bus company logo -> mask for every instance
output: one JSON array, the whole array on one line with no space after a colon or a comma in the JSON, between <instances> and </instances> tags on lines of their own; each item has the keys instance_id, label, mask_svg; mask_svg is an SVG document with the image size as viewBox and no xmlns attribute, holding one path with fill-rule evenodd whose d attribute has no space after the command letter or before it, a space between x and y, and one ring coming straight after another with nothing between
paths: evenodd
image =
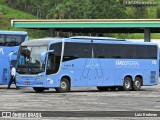
<instances>
[{"instance_id":1,"label":"bus company logo","mask_svg":"<svg viewBox=\"0 0 160 120\"><path fill-rule=\"evenodd\" d=\"M94 59L91 59L91 60L87 66L85 66L91 69L94 69L100 66L99 65Z\"/></svg>"},{"instance_id":2,"label":"bus company logo","mask_svg":"<svg viewBox=\"0 0 160 120\"><path fill-rule=\"evenodd\" d=\"M0 48L0 53L4 55L4 53L3 48Z\"/></svg>"},{"instance_id":3,"label":"bus company logo","mask_svg":"<svg viewBox=\"0 0 160 120\"><path fill-rule=\"evenodd\" d=\"M152 64L157 64L157 61L156 60L152 60Z\"/></svg>"},{"instance_id":4,"label":"bus company logo","mask_svg":"<svg viewBox=\"0 0 160 120\"><path fill-rule=\"evenodd\" d=\"M117 60L115 63L115 65L120 66L139 66L139 62L137 61L127 61L121 60Z\"/></svg>"}]
</instances>

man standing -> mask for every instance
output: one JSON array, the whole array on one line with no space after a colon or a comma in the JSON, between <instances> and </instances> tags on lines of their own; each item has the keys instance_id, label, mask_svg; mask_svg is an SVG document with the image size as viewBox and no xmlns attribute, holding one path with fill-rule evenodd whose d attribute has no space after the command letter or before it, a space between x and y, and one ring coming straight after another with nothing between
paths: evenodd
<instances>
[{"instance_id":1,"label":"man standing","mask_svg":"<svg viewBox=\"0 0 160 120\"><path fill-rule=\"evenodd\" d=\"M15 66L14 68L11 64L11 76L10 80L8 84L8 88L6 89L10 89L10 87L12 83L13 81L15 85L17 90L19 89L16 85L16 80L15 79L16 75L16 71Z\"/></svg>"}]
</instances>

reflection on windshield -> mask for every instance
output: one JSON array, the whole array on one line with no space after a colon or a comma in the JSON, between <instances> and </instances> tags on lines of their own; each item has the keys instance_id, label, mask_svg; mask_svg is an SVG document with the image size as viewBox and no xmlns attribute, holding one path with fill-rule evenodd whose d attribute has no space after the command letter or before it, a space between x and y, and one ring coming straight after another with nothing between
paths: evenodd
<instances>
[{"instance_id":1,"label":"reflection on windshield","mask_svg":"<svg viewBox=\"0 0 160 120\"><path fill-rule=\"evenodd\" d=\"M47 51L47 46L35 46L31 47L23 46L20 49L19 55L18 57L17 72L23 74L36 74L44 71L45 64L40 61L40 57L41 53Z\"/></svg>"},{"instance_id":2,"label":"reflection on windshield","mask_svg":"<svg viewBox=\"0 0 160 120\"><path fill-rule=\"evenodd\" d=\"M0 34L0 46L17 46L21 44L23 41L24 43L25 35L9 35L5 34L7 35L3 34Z\"/></svg>"}]
</instances>

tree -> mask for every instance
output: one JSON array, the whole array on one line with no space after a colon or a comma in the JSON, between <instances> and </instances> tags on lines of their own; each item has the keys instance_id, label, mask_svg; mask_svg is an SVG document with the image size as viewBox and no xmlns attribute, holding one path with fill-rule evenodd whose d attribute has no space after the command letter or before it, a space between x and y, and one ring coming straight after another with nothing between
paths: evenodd
<instances>
[{"instance_id":1,"label":"tree","mask_svg":"<svg viewBox=\"0 0 160 120\"><path fill-rule=\"evenodd\" d=\"M157 9L157 18L160 18L160 7L158 8Z\"/></svg>"},{"instance_id":2,"label":"tree","mask_svg":"<svg viewBox=\"0 0 160 120\"><path fill-rule=\"evenodd\" d=\"M117 1L111 0L106 0L108 1L100 0L40 0L42 1L36 0L16 0L11 2L11 0L5 0L5 2L9 5L14 8L17 8L21 10L26 11L36 16L38 18L61 19L110 19L123 18L127 18L127 16L125 12L125 6L124 6L121 4L122 0L115 0Z\"/></svg>"}]
</instances>

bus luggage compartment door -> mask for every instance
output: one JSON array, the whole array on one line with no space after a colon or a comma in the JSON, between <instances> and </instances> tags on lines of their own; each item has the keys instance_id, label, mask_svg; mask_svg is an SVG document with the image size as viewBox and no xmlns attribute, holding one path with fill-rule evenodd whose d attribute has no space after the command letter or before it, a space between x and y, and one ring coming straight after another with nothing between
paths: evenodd
<instances>
[{"instance_id":1,"label":"bus luggage compartment door","mask_svg":"<svg viewBox=\"0 0 160 120\"><path fill-rule=\"evenodd\" d=\"M2 84L7 84L8 82L8 73L7 68L3 68L2 77Z\"/></svg>"}]
</instances>

